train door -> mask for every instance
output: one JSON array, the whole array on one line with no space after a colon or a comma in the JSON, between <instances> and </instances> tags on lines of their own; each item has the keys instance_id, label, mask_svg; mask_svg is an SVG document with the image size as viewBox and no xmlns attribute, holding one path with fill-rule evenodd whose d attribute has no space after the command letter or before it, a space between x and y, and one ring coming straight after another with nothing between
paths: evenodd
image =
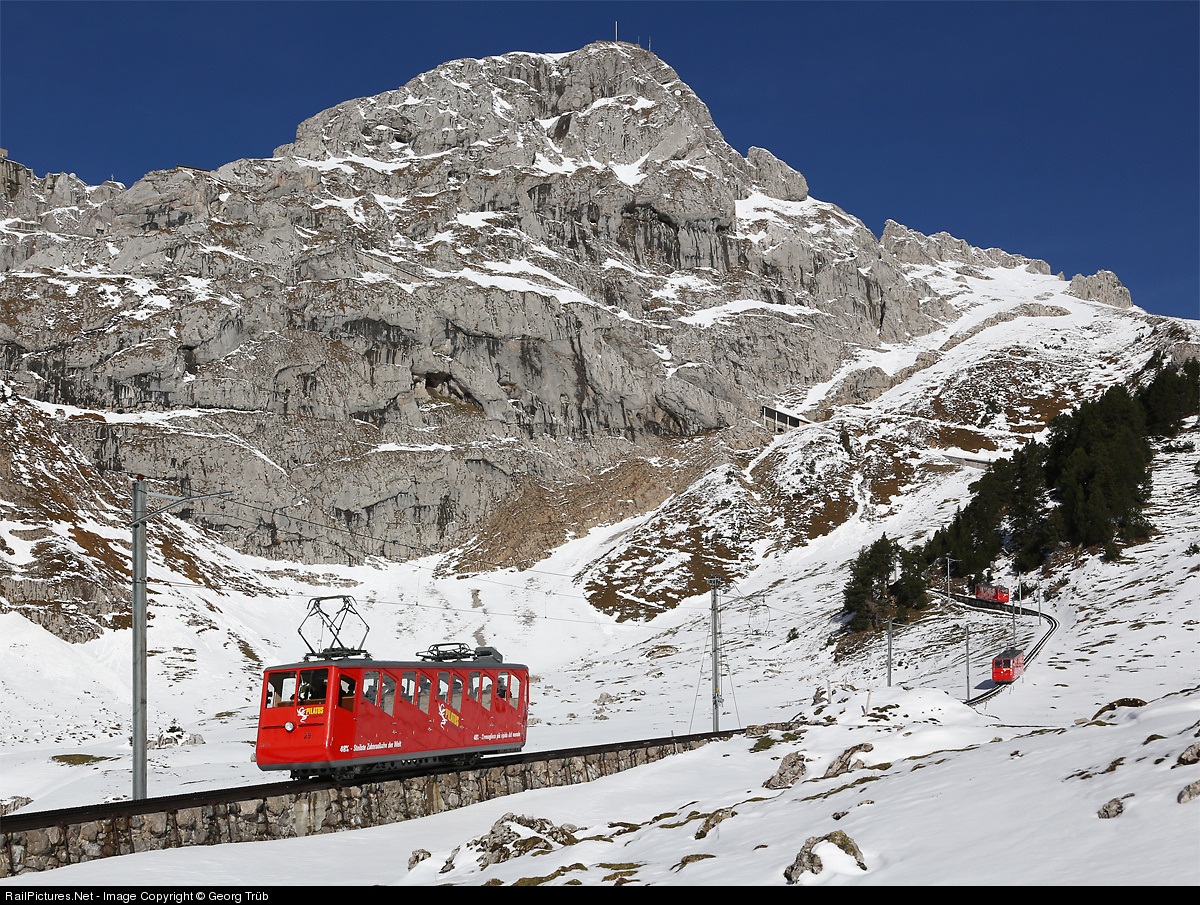
<instances>
[{"instance_id":1,"label":"train door","mask_svg":"<svg viewBox=\"0 0 1200 905\"><path fill-rule=\"evenodd\" d=\"M468 673L467 682L468 717L469 719L467 741L473 745L492 743L497 718L492 711L492 701L496 687L496 681L488 671L473 670Z\"/></svg>"},{"instance_id":2,"label":"train door","mask_svg":"<svg viewBox=\"0 0 1200 905\"><path fill-rule=\"evenodd\" d=\"M452 671L445 669L437 671L434 681L432 707L430 713L435 735L438 739L437 747L451 749L463 746L461 737L463 685L462 678Z\"/></svg>"},{"instance_id":3,"label":"train door","mask_svg":"<svg viewBox=\"0 0 1200 905\"><path fill-rule=\"evenodd\" d=\"M416 670L408 669L401 672L398 681L385 674L382 698L382 710L391 717L391 730L396 747L403 753L407 753L426 750L431 742L427 714L419 709L422 693Z\"/></svg>"},{"instance_id":4,"label":"train door","mask_svg":"<svg viewBox=\"0 0 1200 905\"><path fill-rule=\"evenodd\" d=\"M478 669L468 671L463 714L463 725L467 744L474 745L482 743L481 736L487 732L490 712L484 705L484 674ZM488 689L492 688L489 682ZM490 689L488 693L490 700Z\"/></svg>"},{"instance_id":5,"label":"train door","mask_svg":"<svg viewBox=\"0 0 1200 905\"><path fill-rule=\"evenodd\" d=\"M339 759L354 757L357 731L355 719L358 702L357 698L361 675L360 670L348 671L335 670L330 682L330 725L329 732L331 749Z\"/></svg>"},{"instance_id":6,"label":"train door","mask_svg":"<svg viewBox=\"0 0 1200 905\"><path fill-rule=\"evenodd\" d=\"M510 700L514 709L514 717L518 727L520 740L525 741L528 720L529 694L528 674L524 672L512 672L513 690Z\"/></svg>"},{"instance_id":7,"label":"train door","mask_svg":"<svg viewBox=\"0 0 1200 905\"><path fill-rule=\"evenodd\" d=\"M406 736L405 745L408 750L424 752L439 746L434 720L436 697L433 692L433 677L425 670L405 670L401 677L397 722Z\"/></svg>"},{"instance_id":8,"label":"train door","mask_svg":"<svg viewBox=\"0 0 1200 905\"><path fill-rule=\"evenodd\" d=\"M525 690L525 684L520 673L508 670L502 670L497 673L493 710L495 714L495 725L502 738L509 739L524 736L523 697Z\"/></svg>"}]
</instances>

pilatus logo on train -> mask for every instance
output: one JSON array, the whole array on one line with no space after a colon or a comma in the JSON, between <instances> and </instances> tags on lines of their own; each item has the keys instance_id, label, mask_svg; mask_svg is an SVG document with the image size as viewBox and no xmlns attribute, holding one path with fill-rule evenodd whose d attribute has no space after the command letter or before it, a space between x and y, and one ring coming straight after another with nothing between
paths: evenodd
<instances>
[{"instance_id":1,"label":"pilatus logo on train","mask_svg":"<svg viewBox=\"0 0 1200 905\"><path fill-rule=\"evenodd\" d=\"M460 715L450 710L443 704L439 702L438 707L441 723L441 728L445 728L447 721L457 727L460 725Z\"/></svg>"}]
</instances>

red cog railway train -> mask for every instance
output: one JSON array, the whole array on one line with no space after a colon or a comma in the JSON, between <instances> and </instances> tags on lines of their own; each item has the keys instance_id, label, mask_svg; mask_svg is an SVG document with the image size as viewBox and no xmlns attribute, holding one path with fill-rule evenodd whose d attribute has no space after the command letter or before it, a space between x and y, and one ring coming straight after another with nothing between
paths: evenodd
<instances>
[{"instance_id":1,"label":"red cog railway train","mask_svg":"<svg viewBox=\"0 0 1200 905\"><path fill-rule=\"evenodd\" d=\"M266 668L263 677L255 758L260 770L289 770L293 778L330 777L342 779L414 765L443 763L468 766L486 755L519 751L526 742L529 701L528 669L525 665L506 663L493 647L470 648L461 644L436 644L412 661L373 660L361 646L354 648L335 646L308 653L302 661ZM309 616L317 615L336 635L347 615L358 616L351 597L335 597L310 600ZM333 619L322 609L323 601L343 600L342 609Z\"/></svg>"},{"instance_id":2,"label":"red cog railway train","mask_svg":"<svg viewBox=\"0 0 1200 905\"><path fill-rule=\"evenodd\" d=\"M978 584L975 589L975 598L1000 603L1006 603L1010 602L1010 592L1009 587L984 584Z\"/></svg>"},{"instance_id":3,"label":"red cog railway train","mask_svg":"<svg viewBox=\"0 0 1200 905\"><path fill-rule=\"evenodd\" d=\"M1024 652L1016 648L1007 648L992 660L992 677L994 683L1011 683L1024 674L1025 663Z\"/></svg>"}]
</instances>

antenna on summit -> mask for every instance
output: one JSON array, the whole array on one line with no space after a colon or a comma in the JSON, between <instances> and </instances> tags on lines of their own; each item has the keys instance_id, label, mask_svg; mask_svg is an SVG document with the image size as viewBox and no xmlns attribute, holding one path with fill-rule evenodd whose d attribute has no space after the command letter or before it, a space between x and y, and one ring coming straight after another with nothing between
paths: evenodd
<instances>
[{"instance_id":1,"label":"antenna on summit","mask_svg":"<svg viewBox=\"0 0 1200 905\"><path fill-rule=\"evenodd\" d=\"M617 28L618 24L617 20L614 20L614 42L618 42L618 32Z\"/></svg>"}]
</instances>

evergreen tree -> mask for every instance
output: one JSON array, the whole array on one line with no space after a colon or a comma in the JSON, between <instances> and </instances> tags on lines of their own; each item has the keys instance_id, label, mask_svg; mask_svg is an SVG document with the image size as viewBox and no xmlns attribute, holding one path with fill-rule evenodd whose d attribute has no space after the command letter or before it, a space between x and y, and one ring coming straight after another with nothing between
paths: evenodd
<instances>
[{"instance_id":1,"label":"evergreen tree","mask_svg":"<svg viewBox=\"0 0 1200 905\"><path fill-rule=\"evenodd\" d=\"M900 576L890 587L890 591L895 601L900 616L906 620L910 611L923 609L929 602L924 575L924 561L919 552L897 547L900 570Z\"/></svg>"},{"instance_id":2,"label":"evergreen tree","mask_svg":"<svg viewBox=\"0 0 1200 905\"><path fill-rule=\"evenodd\" d=\"M870 574L867 551L863 550L850 566L850 577L843 591L843 603L844 611L852 614L846 628L853 632L864 631L876 627L875 614L875 601L873 585Z\"/></svg>"},{"instance_id":3,"label":"evergreen tree","mask_svg":"<svg viewBox=\"0 0 1200 905\"><path fill-rule=\"evenodd\" d=\"M846 628L853 632L877 629L891 617L906 621L911 611L920 609L928 603L922 572L923 560L920 555L905 550L898 544L890 540L885 534L861 552L850 566L850 577L843 591L844 612L851 614Z\"/></svg>"},{"instance_id":4,"label":"evergreen tree","mask_svg":"<svg viewBox=\"0 0 1200 905\"><path fill-rule=\"evenodd\" d=\"M1146 419L1142 408L1122 386L1111 387L1098 401L1081 405L1074 414L1063 415L1052 421L1046 461L1046 479L1059 501L1063 527L1068 541L1084 546L1110 545L1118 535L1129 540L1129 528L1142 524L1140 510L1148 496L1151 450L1146 438Z\"/></svg>"},{"instance_id":5,"label":"evergreen tree","mask_svg":"<svg viewBox=\"0 0 1200 905\"><path fill-rule=\"evenodd\" d=\"M1200 360L1190 359L1181 368L1163 367L1157 358L1150 366L1160 368L1153 379L1134 396L1122 386L1113 386L1099 398L1053 419L1045 446L1032 441L1008 459L998 460L984 476L970 486L972 497L919 551L907 552L884 536L859 554L844 594L846 610L851 613L850 630L876 629L886 617L904 618L927 603L923 572L951 558L950 575L981 580L1001 552L1009 552L1019 572L1035 570L1062 543L1104 548L1106 558L1119 555L1118 542L1142 541L1152 529L1141 513L1150 493L1151 436L1174 436L1185 418L1200 414ZM899 579L890 579L898 563Z\"/></svg>"},{"instance_id":6,"label":"evergreen tree","mask_svg":"<svg viewBox=\"0 0 1200 905\"><path fill-rule=\"evenodd\" d=\"M1048 512L1047 490L1044 472L1045 448L1036 442L1031 442L1013 456L1013 484L1008 513L1008 547L1013 552L1015 565L1019 571L1029 571L1039 566L1057 541Z\"/></svg>"},{"instance_id":7,"label":"evergreen tree","mask_svg":"<svg viewBox=\"0 0 1200 905\"><path fill-rule=\"evenodd\" d=\"M1188 360L1182 368L1166 367L1159 371L1151 382L1136 395L1143 410L1149 436L1168 437L1176 435L1180 429L1184 418L1197 414L1200 406L1200 361L1194 358Z\"/></svg>"}]
</instances>

